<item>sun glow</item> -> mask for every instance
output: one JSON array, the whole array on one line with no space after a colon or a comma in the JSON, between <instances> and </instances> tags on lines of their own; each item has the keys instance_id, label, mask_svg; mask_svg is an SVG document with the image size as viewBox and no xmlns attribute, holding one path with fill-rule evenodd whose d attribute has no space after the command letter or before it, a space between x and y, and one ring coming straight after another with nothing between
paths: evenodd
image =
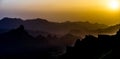
<instances>
[{"instance_id":1,"label":"sun glow","mask_svg":"<svg viewBox=\"0 0 120 59\"><path fill-rule=\"evenodd\" d=\"M118 10L120 7L119 1L120 2L119 0L110 0L108 5L110 9L111 8L113 10Z\"/></svg>"}]
</instances>

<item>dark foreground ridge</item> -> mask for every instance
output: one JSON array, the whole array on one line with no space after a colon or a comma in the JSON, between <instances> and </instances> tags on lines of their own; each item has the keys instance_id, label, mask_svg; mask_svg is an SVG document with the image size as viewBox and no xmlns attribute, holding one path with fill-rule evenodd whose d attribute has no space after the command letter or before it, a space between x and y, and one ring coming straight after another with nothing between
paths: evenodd
<instances>
[{"instance_id":1,"label":"dark foreground ridge","mask_svg":"<svg viewBox=\"0 0 120 59\"><path fill-rule=\"evenodd\" d=\"M81 41L80 39L76 40L76 41L73 47L64 43L67 43L65 42L65 38L71 38L69 37L73 35L65 35L68 37L57 38L59 37L49 35L45 37L45 36L40 35L37 37L36 38L31 36L24 28L25 27L21 25L19 28L15 29L12 30L2 34L0 34L0 57L4 59L6 58L10 59L11 58L15 58L15 59L19 58L23 58L30 59L28 58L37 59L68 59L99 59L108 59L117 58L119 59L120 54L120 30L115 34L117 35L108 36L110 35L98 35L98 38L90 35L88 35ZM75 37L71 37L76 39L78 39ZM63 40L64 38L64 41L61 40ZM73 41L75 40L70 40ZM67 41L69 41L68 39Z\"/></svg>"},{"instance_id":2,"label":"dark foreground ridge","mask_svg":"<svg viewBox=\"0 0 120 59\"><path fill-rule=\"evenodd\" d=\"M61 59L70 59L68 58L75 59L114 59L115 58L120 59L120 30L119 30L116 35L108 36L110 35L98 35L98 38L94 37L95 36L87 35L81 42L80 39L77 40L74 46L75 47L67 47L67 51L63 56L62 54Z\"/></svg>"}]
</instances>

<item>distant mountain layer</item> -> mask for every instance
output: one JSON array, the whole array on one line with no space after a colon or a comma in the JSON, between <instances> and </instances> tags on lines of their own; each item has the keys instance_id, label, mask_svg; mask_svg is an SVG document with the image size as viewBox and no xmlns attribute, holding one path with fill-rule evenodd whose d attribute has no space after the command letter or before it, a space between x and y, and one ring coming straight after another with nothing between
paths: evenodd
<instances>
[{"instance_id":1,"label":"distant mountain layer","mask_svg":"<svg viewBox=\"0 0 120 59\"><path fill-rule=\"evenodd\" d=\"M92 24L88 22L64 22L62 23L50 22L44 19L36 18L38 19L31 19L23 21L22 19L16 18L10 18L6 17L0 20L0 28L1 30L5 30L14 29L20 26L20 25L24 25L25 29L30 30L30 32L34 33L32 32L34 31L38 31L52 33L50 34L64 35L72 31L72 30L87 31L91 31L99 29L107 28L108 26L101 24L96 24L98 23Z\"/></svg>"},{"instance_id":2,"label":"distant mountain layer","mask_svg":"<svg viewBox=\"0 0 120 59\"><path fill-rule=\"evenodd\" d=\"M100 29L96 30L98 33L103 34L113 34L111 35L115 34L116 34L116 33L120 28L120 24L116 24L118 25L111 26L107 28L103 29Z\"/></svg>"},{"instance_id":3,"label":"distant mountain layer","mask_svg":"<svg viewBox=\"0 0 120 59\"><path fill-rule=\"evenodd\" d=\"M76 36L79 36L84 38L86 34L87 35L91 35L98 36L99 34L104 35L115 35L116 33L120 28L120 24L116 24L118 25L110 26L108 27L95 30L73 30L68 33L72 34Z\"/></svg>"}]
</instances>

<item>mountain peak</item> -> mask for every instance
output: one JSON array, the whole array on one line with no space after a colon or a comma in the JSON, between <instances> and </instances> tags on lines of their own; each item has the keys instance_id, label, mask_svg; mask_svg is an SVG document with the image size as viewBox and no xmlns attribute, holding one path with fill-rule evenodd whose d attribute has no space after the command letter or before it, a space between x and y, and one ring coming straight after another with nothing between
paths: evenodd
<instances>
[{"instance_id":1,"label":"mountain peak","mask_svg":"<svg viewBox=\"0 0 120 59\"><path fill-rule=\"evenodd\" d=\"M23 25L21 25L17 28L2 34L2 37L6 39L13 40L17 40L15 39L20 40L32 40L34 38L30 35L29 34L26 30L25 30Z\"/></svg>"},{"instance_id":2,"label":"mountain peak","mask_svg":"<svg viewBox=\"0 0 120 59\"><path fill-rule=\"evenodd\" d=\"M20 25L18 29L17 27L17 30L21 30L24 31L24 26L22 25Z\"/></svg>"},{"instance_id":3,"label":"mountain peak","mask_svg":"<svg viewBox=\"0 0 120 59\"><path fill-rule=\"evenodd\" d=\"M17 21L21 21L23 19L17 18L13 18L5 17L1 20L4 21L11 21L12 20Z\"/></svg>"},{"instance_id":4,"label":"mountain peak","mask_svg":"<svg viewBox=\"0 0 120 59\"><path fill-rule=\"evenodd\" d=\"M44 22L42 23L50 22L45 19L37 18L35 19L29 19L25 21L37 22Z\"/></svg>"}]
</instances>

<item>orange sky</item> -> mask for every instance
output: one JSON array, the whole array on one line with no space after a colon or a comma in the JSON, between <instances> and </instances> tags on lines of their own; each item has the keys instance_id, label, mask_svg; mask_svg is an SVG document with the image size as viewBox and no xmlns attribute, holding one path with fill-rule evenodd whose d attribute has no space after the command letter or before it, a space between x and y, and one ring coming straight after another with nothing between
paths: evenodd
<instances>
[{"instance_id":1,"label":"orange sky","mask_svg":"<svg viewBox=\"0 0 120 59\"><path fill-rule=\"evenodd\" d=\"M105 24L110 25L117 24L115 23L120 23L120 0L1 0L0 3L0 17L8 16L9 17L13 17L30 18L34 18L38 17L48 19L50 21L60 22L67 21L89 21L93 23L97 23L96 22ZM115 4L117 2L119 6L119 7ZM115 1L115 3L112 3L113 2Z\"/></svg>"}]
</instances>

